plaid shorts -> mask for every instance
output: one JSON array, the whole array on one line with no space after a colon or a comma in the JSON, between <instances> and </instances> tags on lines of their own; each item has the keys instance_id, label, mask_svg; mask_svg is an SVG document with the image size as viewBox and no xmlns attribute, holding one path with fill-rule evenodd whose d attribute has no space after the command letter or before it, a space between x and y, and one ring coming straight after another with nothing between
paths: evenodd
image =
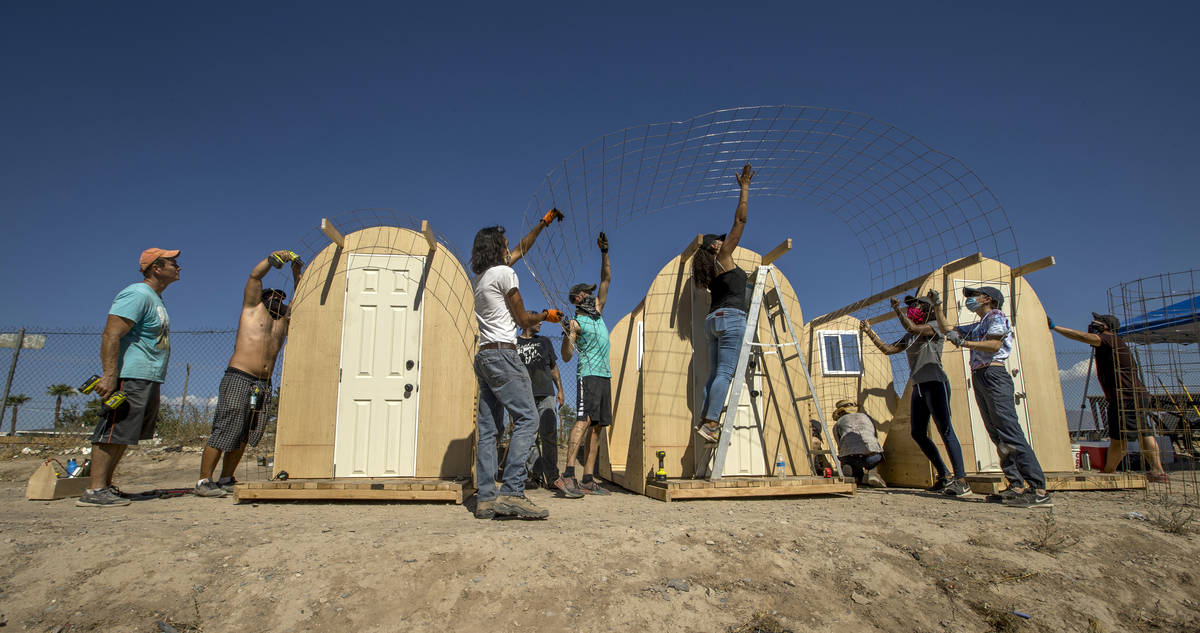
<instances>
[{"instance_id":1,"label":"plaid shorts","mask_svg":"<svg viewBox=\"0 0 1200 633\"><path fill-rule=\"evenodd\" d=\"M266 424L265 413L271 393L271 385L269 379L261 379L231 367L226 370L220 385L212 432L206 444L223 452L233 452L243 445L256 446L262 438Z\"/></svg>"}]
</instances>

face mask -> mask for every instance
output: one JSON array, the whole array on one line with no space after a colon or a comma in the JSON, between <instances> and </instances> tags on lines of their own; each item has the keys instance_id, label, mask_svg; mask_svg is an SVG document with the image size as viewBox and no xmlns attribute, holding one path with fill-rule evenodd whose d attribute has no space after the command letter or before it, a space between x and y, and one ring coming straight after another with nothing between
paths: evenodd
<instances>
[{"instance_id":1,"label":"face mask","mask_svg":"<svg viewBox=\"0 0 1200 633\"><path fill-rule=\"evenodd\" d=\"M965 303L965 307L969 310L973 312L977 310L979 306L978 300L973 296L966 298Z\"/></svg>"},{"instance_id":2,"label":"face mask","mask_svg":"<svg viewBox=\"0 0 1200 633\"><path fill-rule=\"evenodd\" d=\"M1104 328L1097 324L1093 323L1088 326L1087 330L1089 333L1098 334L1102 332Z\"/></svg>"},{"instance_id":3,"label":"face mask","mask_svg":"<svg viewBox=\"0 0 1200 633\"><path fill-rule=\"evenodd\" d=\"M927 317L921 308L914 306L908 308L907 313L908 318L915 323L921 324L925 323Z\"/></svg>"},{"instance_id":4,"label":"face mask","mask_svg":"<svg viewBox=\"0 0 1200 633\"><path fill-rule=\"evenodd\" d=\"M600 313L596 308L596 301L594 296L587 295L576 304L577 312L596 318L600 317Z\"/></svg>"}]
</instances>

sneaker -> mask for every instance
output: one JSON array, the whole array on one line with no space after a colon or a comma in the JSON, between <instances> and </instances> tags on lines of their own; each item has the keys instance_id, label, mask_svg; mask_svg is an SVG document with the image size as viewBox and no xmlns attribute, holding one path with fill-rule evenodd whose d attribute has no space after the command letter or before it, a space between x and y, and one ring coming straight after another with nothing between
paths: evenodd
<instances>
[{"instance_id":1,"label":"sneaker","mask_svg":"<svg viewBox=\"0 0 1200 633\"><path fill-rule=\"evenodd\" d=\"M935 480L934 484L925 490L928 492L940 493L955 480L949 477L940 477Z\"/></svg>"},{"instance_id":2,"label":"sneaker","mask_svg":"<svg viewBox=\"0 0 1200 633\"><path fill-rule=\"evenodd\" d=\"M1015 491L1011 485L997 493L990 494L985 497L986 502L991 503L1003 503L1015 497L1019 494L1023 494Z\"/></svg>"},{"instance_id":3,"label":"sneaker","mask_svg":"<svg viewBox=\"0 0 1200 633\"><path fill-rule=\"evenodd\" d=\"M127 499L131 499L137 495L132 495L124 492L115 485L110 484L107 488L113 495L119 498Z\"/></svg>"},{"instance_id":4,"label":"sneaker","mask_svg":"<svg viewBox=\"0 0 1200 633\"><path fill-rule=\"evenodd\" d=\"M496 515L513 516L528 519L542 519L547 518L549 514L548 510L538 507L530 501L524 496L506 495L501 495L495 502L494 510Z\"/></svg>"},{"instance_id":5,"label":"sneaker","mask_svg":"<svg viewBox=\"0 0 1200 633\"><path fill-rule=\"evenodd\" d=\"M497 513L495 511L496 499L481 501L477 501L474 513L475 518L480 519L493 519Z\"/></svg>"},{"instance_id":6,"label":"sneaker","mask_svg":"<svg viewBox=\"0 0 1200 633\"><path fill-rule=\"evenodd\" d=\"M585 494L590 494L602 496L610 495L611 493L598 482L594 480L586 483L581 483L579 487Z\"/></svg>"},{"instance_id":7,"label":"sneaker","mask_svg":"<svg viewBox=\"0 0 1200 633\"><path fill-rule=\"evenodd\" d=\"M561 476L555 480L553 486L558 490L567 498L575 499L583 497L585 493L581 491L574 477L565 478Z\"/></svg>"},{"instance_id":8,"label":"sneaker","mask_svg":"<svg viewBox=\"0 0 1200 633\"><path fill-rule=\"evenodd\" d=\"M1044 508L1053 507L1053 503L1048 493L1044 494L1039 494L1031 489L1016 495L1012 498L1004 501L1003 505L1011 507L1028 508Z\"/></svg>"},{"instance_id":9,"label":"sneaker","mask_svg":"<svg viewBox=\"0 0 1200 633\"><path fill-rule=\"evenodd\" d=\"M942 493L951 497L961 498L971 496L973 493L971 489L965 480L957 479L953 479L942 491Z\"/></svg>"},{"instance_id":10,"label":"sneaker","mask_svg":"<svg viewBox=\"0 0 1200 633\"><path fill-rule=\"evenodd\" d=\"M216 482L210 481L205 481L201 483L197 483L193 491L196 496L217 498L226 496L227 492L221 485Z\"/></svg>"},{"instance_id":11,"label":"sneaker","mask_svg":"<svg viewBox=\"0 0 1200 633\"><path fill-rule=\"evenodd\" d=\"M85 490L81 496L77 499L75 505L86 507L112 507L130 505L130 501L113 493L110 488L103 488L95 491Z\"/></svg>"},{"instance_id":12,"label":"sneaker","mask_svg":"<svg viewBox=\"0 0 1200 633\"><path fill-rule=\"evenodd\" d=\"M228 493L232 494L236 485L240 483L236 478L231 477L229 481L225 482L218 480L218 485Z\"/></svg>"},{"instance_id":13,"label":"sneaker","mask_svg":"<svg viewBox=\"0 0 1200 633\"><path fill-rule=\"evenodd\" d=\"M719 431L719 426L715 429L706 424L702 424L696 428L696 433L707 442L715 443L718 441Z\"/></svg>"}]
</instances>

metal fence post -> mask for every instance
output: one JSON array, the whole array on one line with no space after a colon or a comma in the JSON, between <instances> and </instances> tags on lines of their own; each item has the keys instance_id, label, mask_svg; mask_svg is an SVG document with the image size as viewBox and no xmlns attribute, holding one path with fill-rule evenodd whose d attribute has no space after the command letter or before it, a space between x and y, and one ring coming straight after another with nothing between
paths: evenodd
<instances>
[{"instance_id":1,"label":"metal fence post","mask_svg":"<svg viewBox=\"0 0 1200 633\"><path fill-rule=\"evenodd\" d=\"M0 414L7 410L8 399L18 360L20 351L23 345L25 328L21 327L18 332L16 345L13 353L9 371L3 392L3 397L0 401ZM16 436L16 418L14 414L10 432L10 436ZM2 415L0 415L0 420L2 420Z\"/></svg>"}]
</instances>

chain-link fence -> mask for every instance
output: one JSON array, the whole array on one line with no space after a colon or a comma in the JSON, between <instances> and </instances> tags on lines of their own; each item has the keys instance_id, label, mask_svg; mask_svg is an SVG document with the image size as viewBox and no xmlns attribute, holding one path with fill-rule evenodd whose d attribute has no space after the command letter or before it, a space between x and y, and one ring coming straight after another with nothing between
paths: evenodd
<instances>
[{"instance_id":1,"label":"chain-link fence","mask_svg":"<svg viewBox=\"0 0 1200 633\"><path fill-rule=\"evenodd\" d=\"M14 369L8 404L4 409L1 428L4 432L86 434L93 428L102 410L100 401L93 394L83 395L77 390L90 376L101 373L99 353L102 329L59 330L42 328L26 328L26 333L46 336L43 349L21 349ZM162 405L159 428L162 435L188 439L207 433L216 401L219 383L233 351L235 331L230 329L172 331L170 363L166 380L161 388ZM12 356L0 354L5 370L12 365Z\"/></svg>"},{"instance_id":2,"label":"chain-link fence","mask_svg":"<svg viewBox=\"0 0 1200 633\"><path fill-rule=\"evenodd\" d=\"M90 376L99 373L100 329L57 330L41 328L27 328L27 333L45 335L45 348L21 350L10 391L10 405L4 408L1 428L5 434L15 430L27 433L37 432L86 433L94 424L101 407L94 396L78 394L77 388ZM161 389L163 409L162 429L166 432L206 432L216 403L218 386L233 350L235 331L230 329L175 331L171 333L171 358L167 379ZM1065 344L1056 349L1060 380L1069 428L1073 435L1103 437L1103 396L1090 363L1091 347L1081 344ZM576 394L576 361L564 362L558 362L564 393L564 404L560 409L560 423L565 433L573 422ZM898 363L895 386L902 391L907 375L907 365ZM562 335L552 330L545 333L558 353ZM0 355L0 364L6 369L11 362L11 355ZM279 385L277 365L275 385Z\"/></svg>"}]
</instances>

